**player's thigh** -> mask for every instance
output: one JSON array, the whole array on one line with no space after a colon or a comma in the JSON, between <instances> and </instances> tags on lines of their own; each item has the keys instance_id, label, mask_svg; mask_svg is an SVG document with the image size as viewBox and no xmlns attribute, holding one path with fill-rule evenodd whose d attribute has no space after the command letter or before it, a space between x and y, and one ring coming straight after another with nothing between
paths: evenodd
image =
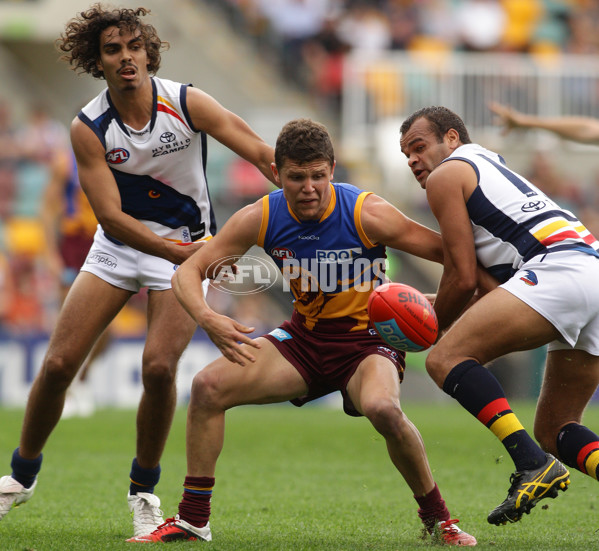
<instances>
[{"instance_id":1,"label":"player's thigh","mask_svg":"<svg viewBox=\"0 0 599 551\"><path fill-rule=\"evenodd\" d=\"M467 310L441 338L429 354L427 363L444 365L448 369L467 359L473 359L483 364L513 351L534 349L558 338L559 334L550 322L521 300L502 288L497 288L483 297Z\"/></svg>"},{"instance_id":2,"label":"player's thigh","mask_svg":"<svg viewBox=\"0 0 599 551\"><path fill-rule=\"evenodd\" d=\"M349 397L359 413L365 414L365 410L376 404L387 405L392 402L399 407L400 382L396 366L388 359L381 355L371 354L362 361L348 382L346 389Z\"/></svg>"},{"instance_id":3,"label":"player's thigh","mask_svg":"<svg viewBox=\"0 0 599 551\"><path fill-rule=\"evenodd\" d=\"M282 402L307 394L308 386L303 378L294 366L286 360L272 343L263 337L256 339L261 348L252 348L251 351L255 358L255 362L248 362L243 366L232 362L223 357L218 358L199 372L194 379L192 392L192 396L204 396L224 409L243 404L262 404Z\"/></svg>"},{"instance_id":4,"label":"player's thigh","mask_svg":"<svg viewBox=\"0 0 599 551\"><path fill-rule=\"evenodd\" d=\"M561 427L571 422L580 423L585 409L599 384L599 358L581 350L564 349L549 351L541 391L538 402L535 420L535 433L548 434L556 434Z\"/></svg>"},{"instance_id":5,"label":"player's thigh","mask_svg":"<svg viewBox=\"0 0 599 551\"><path fill-rule=\"evenodd\" d=\"M197 328L197 324L179 303L171 288L165 290L152 290L148 292L147 319L147 333L143 356L143 364L150 362L175 366L191 339Z\"/></svg>"},{"instance_id":6,"label":"player's thigh","mask_svg":"<svg viewBox=\"0 0 599 551\"><path fill-rule=\"evenodd\" d=\"M61 357L69 361L83 361L96 340L128 300L132 293L126 290L118 288L87 272L81 272L77 277L71 287L63 304L54 330L51 337L48 351L49 355Z\"/></svg>"}]
</instances>

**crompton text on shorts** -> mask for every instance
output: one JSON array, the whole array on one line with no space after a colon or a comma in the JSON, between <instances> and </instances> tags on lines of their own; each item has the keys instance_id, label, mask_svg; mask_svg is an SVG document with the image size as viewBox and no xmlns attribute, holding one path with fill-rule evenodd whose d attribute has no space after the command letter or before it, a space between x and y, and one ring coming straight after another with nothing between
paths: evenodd
<instances>
[{"instance_id":1,"label":"crompton text on shorts","mask_svg":"<svg viewBox=\"0 0 599 551\"><path fill-rule=\"evenodd\" d=\"M524 302L552 323L564 338L549 344L549 350L573 348L584 350L594 355L599 355L599 258L579 252L565 251L536 256L528 262L509 280L501 286Z\"/></svg>"},{"instance_id":2,"label":"crompton text on shorts","mask_svg":"<svg viewBox=\"0 0 599 551\"><path fill-rule=\"evenodd\" d=\"M117 287L135 292L144 287L153 290L165 290L171 288L171 279L178 266L160 257L149 255L125 245L118 245L106 238L102 229L99 227L94 237L94 242L80 271L86 271Z\"/></svg>"}]
</instances>

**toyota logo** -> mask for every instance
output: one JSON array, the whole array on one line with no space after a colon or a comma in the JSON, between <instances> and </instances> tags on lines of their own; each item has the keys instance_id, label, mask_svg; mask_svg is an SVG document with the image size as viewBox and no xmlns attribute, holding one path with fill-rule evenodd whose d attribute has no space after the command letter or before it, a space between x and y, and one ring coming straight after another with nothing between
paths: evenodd
<instances>
[{"instance_id":1,"label":"toyota logo","mask_svg":"<svg viewBox=\"0 0 599 551\"><path fill-rule=\"evenodd\" d=\"M533 212L541 210L546 207L546 203L543 201L531 201L522 205L521 210L524 212Z\"/></svg>"},{"instance_id":2,"label":"toyota logo","mask_svg":"<svg viewBox=\"0 0 599 551\"><path fill-rule=\"evenodd\" d=\"M174 133L170 132L164 132L160 137L160 141L163 143L171 143L175 141L176 137Z\"/></svg>"}]
</instances>

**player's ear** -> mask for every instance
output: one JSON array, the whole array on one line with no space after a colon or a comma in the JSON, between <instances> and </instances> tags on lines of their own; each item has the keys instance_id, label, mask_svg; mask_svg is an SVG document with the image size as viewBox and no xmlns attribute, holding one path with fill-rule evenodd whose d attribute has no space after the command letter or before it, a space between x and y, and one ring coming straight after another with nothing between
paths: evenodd
<instances>
[{"instance_id":1,"label":"player's ear","mask_svg":"<svg viewBox=\"0 0 599 551\"><path fill-rule=\"evenodd\" d=\"M452 128L450 128L445 135L445 138L449 146L453 149L457 148L460 144L460 137L458 131Z\"/></svg>"},{"instance_id":2,"label":"player's ear","mask_svg":"<svg viewBox=\"0 0 599 551\"><path fill-rule=\"evenodd\" d=\"M281 185L279 173L275 163L273 161L270 166L272 172L276 182L280 185L279 186Z\"/></svg>"},{"instance_id":3,"label":"player's ear","mask_svg":"<svg viewBox=\"0 0 599 551\"><path fill-rule=\"evenodd\" d=\"M333 180L334 172L336 165L336 160L334 160L331 168L330 181L332 181Z\"/></svg>"}]
</instances>

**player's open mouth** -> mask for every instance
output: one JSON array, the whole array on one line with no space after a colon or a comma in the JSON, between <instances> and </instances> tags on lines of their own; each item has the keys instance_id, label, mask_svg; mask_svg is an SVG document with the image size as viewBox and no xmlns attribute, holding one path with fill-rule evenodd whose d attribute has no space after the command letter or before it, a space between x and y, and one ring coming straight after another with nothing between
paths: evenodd
<instances>
[{"instance_id":1,"label":"player's open mouth","mask_svg":"<svg viewBox=\"0 0 599 551\"><path fill-rule=\"evenodd\" d=\"M128 66L120 69L118 72L120 76L128 78L134 77L136 73L135 69L132 67Z\"/></svg>"}]
</instances>

